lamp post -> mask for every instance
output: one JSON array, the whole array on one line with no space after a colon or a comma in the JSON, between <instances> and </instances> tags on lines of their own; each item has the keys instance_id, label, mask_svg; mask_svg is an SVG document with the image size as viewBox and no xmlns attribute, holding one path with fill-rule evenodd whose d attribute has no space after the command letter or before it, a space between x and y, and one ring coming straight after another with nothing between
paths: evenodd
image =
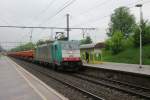
<instances>
[{"instance_id":1,"label":"lamp post","mask_svg":"<svg viewBox=\"0 0 150 100\"><path fill-rule=\"evenodd\" d=\"M139 28L140 32L140 59L139 68L142 68L142 30L141 25L142 27L143 17L142 8L142 4L137 4L136 7L140 8L140 24Z\"/></svg>"}]
</instances>

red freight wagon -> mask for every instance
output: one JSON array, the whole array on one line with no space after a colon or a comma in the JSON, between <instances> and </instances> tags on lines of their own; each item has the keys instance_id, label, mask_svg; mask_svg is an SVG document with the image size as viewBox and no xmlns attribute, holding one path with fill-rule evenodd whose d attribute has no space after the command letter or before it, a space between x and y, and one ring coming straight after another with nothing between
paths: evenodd
<instances>
[{"instance_id":1,"label":"red freight wagon","mask_svg":"<svg viewBox=\"0 0 150 100\"><path fill-rule=\"evenodd\" d=\"M10 53L8 55L17 57L22 58L33 58L34 52L33 50L29 50L27 51L22 51Z\"/></svg>"}]
</instances>

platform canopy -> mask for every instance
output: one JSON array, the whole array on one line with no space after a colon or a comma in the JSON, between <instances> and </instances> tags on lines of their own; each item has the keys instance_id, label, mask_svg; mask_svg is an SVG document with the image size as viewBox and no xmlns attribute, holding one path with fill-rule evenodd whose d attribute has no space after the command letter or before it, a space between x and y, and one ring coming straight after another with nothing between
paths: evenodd
<instances>
[{"instance_id":1,"label":"platform canopy","mask_svg":"<svg viewBox=\"0 0 150 100\"><path fill-rule=\"evenodd\" d=\"M105 47L105 44L102 42L100 42L98 43L86 44L80 45L80 49L89 49L96 48L100 48L100 49Z\"/></svg>"}]
</instances>

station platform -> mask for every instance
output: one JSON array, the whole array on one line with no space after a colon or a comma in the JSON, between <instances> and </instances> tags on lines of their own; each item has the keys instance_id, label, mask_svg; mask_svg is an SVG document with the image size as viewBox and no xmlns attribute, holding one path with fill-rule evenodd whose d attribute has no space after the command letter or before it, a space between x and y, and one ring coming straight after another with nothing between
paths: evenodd
<instances>
[{"instance_id":1,"label":"station platform","mask_svg":"<svg viewBox=\"0 0 150 100\"><path fill-rule=\"evenodd\" d=\"M150 65L142 65L142 69L141 67L140 69L138 64L131 64L119 63L105 62L101 63L103 64L84 64L84 66L92 67L106 69L120 71L133 73L138 74L146 75L150 76Z\"/></svg>"},{"instance_id":2,"label":"station platform","mask_svg":"<svg viewBox=\"0 0 150 100\"><path fill-rule=\"evenodd\" d=\"M68 100L68 99L50 87L48 86L36 77L27 71L7 57L5 56L1 56L0 59L0 100Z\"/></svg>"}]
</instances>

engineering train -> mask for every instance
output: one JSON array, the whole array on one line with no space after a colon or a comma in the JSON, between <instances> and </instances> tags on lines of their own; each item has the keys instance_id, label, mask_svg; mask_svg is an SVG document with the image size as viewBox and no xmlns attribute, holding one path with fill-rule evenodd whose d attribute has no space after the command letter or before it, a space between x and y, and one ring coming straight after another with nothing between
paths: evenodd
<instances>
[{"instance_id":1,"label":"engineering train","mask_svg":"<svg viewBox=\"0 0 150 100\"><path fill-rule=\"evenodd\" d=\"M58 40L50 43L37 46L34 50L23 51L15 52L9 52L8 55L9 56L18 58L23 59L24 59L37 63L41 63L50 65L50 67L56 70L74 71L76 71L82 68L82 61L80 57L80 54L79 41L75 40L71 40L67 41Z\"/></svg>"}]
</instances>

